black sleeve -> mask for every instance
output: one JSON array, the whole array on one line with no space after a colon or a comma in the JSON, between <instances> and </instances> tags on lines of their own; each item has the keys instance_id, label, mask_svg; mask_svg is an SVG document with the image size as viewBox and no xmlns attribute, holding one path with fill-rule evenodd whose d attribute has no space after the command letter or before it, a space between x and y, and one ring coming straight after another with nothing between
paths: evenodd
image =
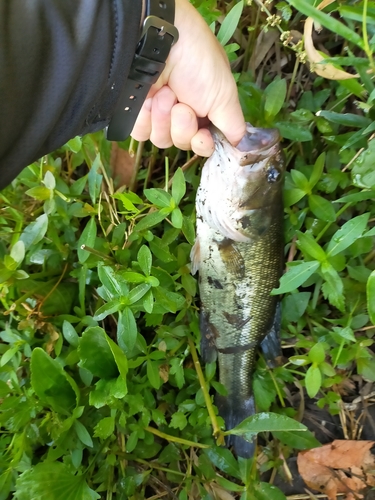
<instances>
[{"instance_id":1,"label":"black sleeve","mask_svg":"<svg viewBox=\"0 0 375 500\"><path fill-rule=\"evenodd\" d=\"M10 183L24 167L46 154L60 147L74 136L96 131L108 125L123 85L126 80L139 36L142 0L0 0L0 189Z\"/></svg>"}]
</instances>

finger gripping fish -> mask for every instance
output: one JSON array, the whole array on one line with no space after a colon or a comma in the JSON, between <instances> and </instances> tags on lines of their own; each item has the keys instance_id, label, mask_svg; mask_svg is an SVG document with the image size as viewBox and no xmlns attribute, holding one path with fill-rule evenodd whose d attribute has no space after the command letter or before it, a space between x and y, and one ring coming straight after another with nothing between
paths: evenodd
<instances>
[{"instance_id":1,"label":"finger gripping fish","mask_svg":"<svg viewBox=\"0 0 375 500\"><path fill-rule=\"evenodd\" d=\"M201 354L204 362L212 362L218 359L220 380L227 390L227 396L216 396L216 404L226 423L226 428L230 429L255 412L251 375L254 369L257 348L261 344L266 358L270 360L279 354L278 332L280 327L280 314L277 297L270 295L271 290L277 287L283 268L283 214L282 191L284 166L279 143L279 132L275 129L255 128L247 124L247 133L235 149L218 130L214 130L215 151L203 167L201 180L196 199L197 223L197 237L191 253L192 273L199 271L199 284L201 304L200 328L201 332ZM254 444L232 435L228 444L233 446L238 456L249 457L254 454Z\"/></svg>"}]
</instances>

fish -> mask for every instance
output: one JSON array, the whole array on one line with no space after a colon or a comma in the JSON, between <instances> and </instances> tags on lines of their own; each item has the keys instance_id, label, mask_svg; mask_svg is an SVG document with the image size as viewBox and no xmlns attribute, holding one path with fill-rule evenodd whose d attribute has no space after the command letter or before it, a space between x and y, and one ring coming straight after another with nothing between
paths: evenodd
<instances>
[{"instance_id":1,"label":"fish","mask_svg":"<svg viewBox=\"0 0 375 500\"><path fill-rule=\"evenodd\" d=\"M203 167L196 198L196 239L191 251L191 274L199 273L201 356L206 364L218 360L219 380L226 390L227 396L216 394L215 401L220 416L224 419L227 430L231 429L256 412L252 384L252 376L255 366L257 350L261 347L266 360L271 363L280 355L280 333L281 311L278 297L270 294L272 289L277 288L284 267L283 248L283 200L282 196L285 165L280 145L280 136L277 129L254 128L247 122L245 136L234 148L218 129L212 130L215 146L214 152ZM227 446L232 446L238 456L249 458L254 455L256 443L235 435L229 435Z\"/></svg>"}]
</instances>

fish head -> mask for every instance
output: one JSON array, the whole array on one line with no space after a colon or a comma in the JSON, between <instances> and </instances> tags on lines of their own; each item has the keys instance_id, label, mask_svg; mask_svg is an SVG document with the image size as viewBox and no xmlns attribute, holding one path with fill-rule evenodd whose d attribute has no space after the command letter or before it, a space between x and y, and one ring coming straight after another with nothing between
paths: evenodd
<instances>
[{"instance_id":1,"label":"fish head","mask_svg":"<svg viewBox=\"0 0 375 500\"><path fill-rule=\"evenodd\" d=\"M206 223L226 239L241 242L249 241L254 238L254 233L248 222L250 216L270 218L270 207L281 204L283 175L285 168L280 146L280 136L278 130L274 129L255 128L248 124L246 134L235 148L218 129L211 129L215 144L215 149L213 154L207 161L203 169L200 187L197 197L197 212Z\"/></svg>"},{"instance_id":2,"label":"fish head","mask_svg":"<svg viewBox=\"0 0 375 500\"><path fill-rule=\"evenodd\" d=\"M236 151L239 167L236 173L236 177L237 181L234 187L233 199L237 199L238 204L240 209L253 210L266 207L275 202L275 198L280 199L282 195L282 186L285 169L285 164L280 145L280 135L277 129L273 129L255 128L248 124L246 134L237 146Z\"/></svg>"}]
</instances>

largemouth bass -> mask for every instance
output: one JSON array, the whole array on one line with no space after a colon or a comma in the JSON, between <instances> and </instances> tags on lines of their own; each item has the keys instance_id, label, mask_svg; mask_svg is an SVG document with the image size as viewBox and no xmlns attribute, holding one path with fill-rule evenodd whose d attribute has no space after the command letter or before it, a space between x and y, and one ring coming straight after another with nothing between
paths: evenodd
<instances>
[{"instance_id":1,"label":"largemouth bass","mask_svg":"<svg viewBox=\"0 0 375 500\"><path fill-rule=\"evenodd\" d=\"M254 369L257 348L261 345L266 358L270 360L279 355L280 310L277 297L270 295L271 290L277 287L283 268L283 212L282 193L284 166L279 144L279 132L275 129L254 128L248 124L247 133L235 149L218 130L214 130L215 151L204 165L196 199L197 221L197 237L191 253L192 273L199 271L199 284L201 304L200 322L201 338L201 356L206 363L218 360L220 380L227 390L227 396L216 396L215 402L226 424L226 428L230 429L255 412L251 375ZM228 445L233 445L238 456L249 457L253 456L255 444L236 436L231 436Z\"/></svg>"}]
</instances>

